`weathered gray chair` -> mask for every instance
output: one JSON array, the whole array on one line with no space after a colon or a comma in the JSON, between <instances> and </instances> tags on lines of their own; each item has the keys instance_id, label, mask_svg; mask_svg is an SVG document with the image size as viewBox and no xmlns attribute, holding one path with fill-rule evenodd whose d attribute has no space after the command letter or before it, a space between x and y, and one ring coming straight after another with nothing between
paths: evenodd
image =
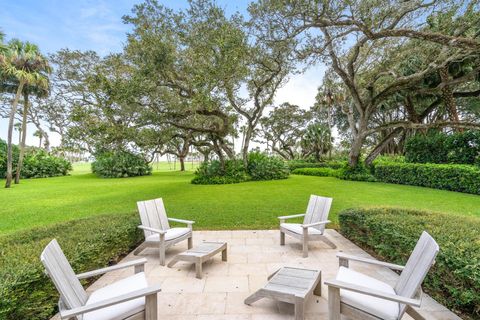
<instances>
[{"instance_id":1,"label":"weathered gray chair","mask_svg":"<svg viewBox=\"0 0 480 320\"><path fill-rule=\"evenodd\" d=\"M160 256L160 265L165 266L165 253L166 249L179 242L188 239L188 249L191 249L193 244L192 227L195 221L176 219L167 217L162 198L157 199L137 202L137 205L141 220L142 225L138 227L144 231L145 238L145 242L134 251L135 256L148 247L154 247L159 248ZM172 221L187 224L187 228L170 228L169 221Z\"/></svg>"},{"instance_id":2,"label":"weathered gray chair","mask_svg":"<svg viewBox=\"0 0 480 320\"><path fill-rule=\"evenodd\" d=\"M331 205L333 199L315 195L311 195L306 212L305 214L301 214L277 217L280 219L280 244L285 245L285 234L301 240L303 244L303 257L308 257L308 241L316 241L321 240L334 249L337 247L330 240L324 236L325 225L332 222L328 220L327 221ZM285 223L285 220L300 217L304 217L304 220L302 224L292 223Z\"/></svg>"},{"instance_id":3,"label":"weathered gray chair","mask_svg":"<svg viewBox=\"0 0 480 320\"><path fill-rule=\"evenodd\" d=\"M110 320L114 319L137 320L143 319L148 320L157 320L157 293L161 290L159 285L148 287L144 271L145 258L89 272L76 275L55 239L46 246L40 258L46 270L47 275L51 278L60 295L59 306L61 319L94 320ZM79 280L128 267L135 267L135 275L123 279L95 291L88 297Z\"/></svg>"},{"instance_id":4,"label":"weathered gray chair","mask_svg":"<svg viewBox=\"0 0 480 320\"><path fill-rule=\"evenodd\" d=\"M335 280L325 282L328 288L329 320L340 320L342 314L353 319L361 319L376 320L380 319L395 320L401 319L405 312L416 318L417 313L411 308L421 306L421 285L430 268L434 263L439 247L435 241L427 232L423 232L405 266L401 266L370 259L351 256L342 253L338 254L340 266L337 276ZM393 287L381 281L350 269L348 267L349 260L387 267L393 270L402 271L395 286Z\"/></svg>"}]
</instances>

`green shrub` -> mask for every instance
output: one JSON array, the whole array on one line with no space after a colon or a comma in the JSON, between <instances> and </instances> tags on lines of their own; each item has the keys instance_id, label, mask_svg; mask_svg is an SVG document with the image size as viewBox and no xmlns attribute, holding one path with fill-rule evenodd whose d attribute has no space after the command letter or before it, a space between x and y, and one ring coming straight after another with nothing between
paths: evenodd
<instances>
[{"instance_id":1,"label":"green shrub","mask_svg":"<svg viewBox=\"0 0 480 320\"><path fill-rule=\"evenodd\" d=\"M292 171L292 174L304 175L317 176L334 177L338 177L339 173L339 169L325 168L299 168Z\"/></svg>"},{"instance_id":2,"label":"green shrub","mask_svg":"<svg viewBox=\"0 0 480 320\"><path fill-rule=\"evenodd\" d=\"M142 235L136 227L139 223L137 214L121 214L97 216L65 222L49 226L18 232L0 237L0 297L0 319L11 320L25 319L34 320L48 319L57 312L58 294L49 278L44 274L42 265L39 258L42 250L52 238L56 238L77 273L83 272L107 266L117 261L117 259L130 251L142 240Z\"/></svg>"},{"instance_id":3,"label":"green shrub","mask_svg":"<svg viewBox=\"0 0 480 320\"><path fill-rule=\"evenodd\" d=\"M216 160L208 162L204 162L199 166L195 172L195 176L190 183L197 184L225 184L238 183L243 182L248 180L249 178L243 164L242 160L225 160L225 168L222 168L220 161Z\"/></svg>"},{"instance_id":4,"label":"green shrub","mask_svg":"<svg viewBox=\"0 0 480 320\"><path fill-rule=\"evenodd\" d=\"M375 178L365 166L362 161L356 165L358 166L352 168L349 164L346 164L343 168L339 170L338 174L338 178L345 180L360 181L367 181L372 182L376 181Z\"/></svg>"},{"instance_id":5,"label":"green shrub","mask_svg":"<svg viewBox=\"0 0 480 320\"><path fill-rule=\"evenodd\" d=\"M405 158L407 162L418 163L447 163L447 158L448 152L445 145L446 135L442 133L430 133L426 135L420 134L413 136L406 141L405 146Z\"/></svg>"},{"instance_id":6,"label":"green shrub","mask_svg":"<svg viewBox=\"0 0 480 320\"><path fill-rule=\"evenodd\" d=\"M377 181L400 184L413 185L475 194L480 194L480 168L468 165L436 164L402 163L395 163L381 162L375 164L373 172Z\"/></svg>"},{"instance_id":7,"label":"green shrub","mask_svg":"<svg viewBox=\"0 0 480 320\"><path fill-rule=\"evenodd\" d=\"M475 164L477 160L480 160L480 131L466 131L448 135L445 141L445 147L447 150L447 159L448 163L465 164Z\"/></svg>"},{"instance_id":8,"label":"green shrub","mask_svg":"<svg viewBox=\"0 0 480 320\"><path fill-rule=\"evenodd\" d=\"M276 157L272 157L260 152L250 152L248 159L248 166L247 171L251 179L255 181L264 180L271 180L284 179L288 178L290 170L283 160Z\"/></svg>"},{"instance_id":9,"label":"green shrub","mask_svg":"<svg viewBox=\"0 0 480 320\"><path fill-rule=\"evenodd\" d=\"M66 175L72 170L72 166L70 162L63 158L55 156L46 152L45 150L37 148L28 147L25 151L24 160L20 178L40 178ZM6 177L7 163L7 145L4 140L0 139L0 173L2 177ZM15 172L19 156L19 146L13 145L12 151L13 161L13 169Z\"/></svg>"},{"instance_id":10,"label":"green shrub","mask_svg":"<svg viewBox=\"0 0 480 320\"><path fill-rule=\"evenodd\" d=\"M480 319L480 219L475 217L458 216L404 209L384 208L373 208L369 209L350 209L339 213L340 232L358 245L386 261L404 265L408 258L423 230L429 232L439 244L440 250L436 260L436 264L431 268L423 284L424 290L435 299L460 315L465 318L474 319Z\"/></svg>"},{"instance_id":11,"label":"green shrub","mask_svg":"<svg viewBox=\"0 0 480 320\"><path fill-rule=\"evenodd\" d=\"M336 160L331 160L323 162L310 162L303 160L292 160L287 163L291 171L292 171L299 168L326 168L339 169L343 167L344 167L347 162L348 161Z\"/></svg>"},{"instance_id":12,"label":"green shrub","mask_svg":"<svg viewBox=\"0 0 480 320\"><path fill-rule=\"evenodd\" d=\"M45 150L38 150L40 151L30 152L25 155L23 166L21 174L24 178L40 178L58 176L63 176L68 174L68 172L72 170L72 164L66 159L48 154Z\"/></svg>"},{"instance_id":13,"label":"green shrub","mask_svg":"<svg viewBox=\"0 0 480 320\"><path fill-rule=\"evenodd\" d=\"M96 160L92 164L92 172L103 178L120 178L138 176L150 175L152 170L150 166L141 155L138 155L128 151L120 150L115 151L106 152L96 156Z\"/></svg>"}]
</instances>

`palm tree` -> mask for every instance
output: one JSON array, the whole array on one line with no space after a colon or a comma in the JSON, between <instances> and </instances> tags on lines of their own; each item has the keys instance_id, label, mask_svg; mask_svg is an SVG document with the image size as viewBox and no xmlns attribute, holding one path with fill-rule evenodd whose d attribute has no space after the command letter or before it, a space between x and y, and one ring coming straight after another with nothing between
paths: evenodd
<instances>
[{"instance_id":1,"label":"palm tree","mask_svg":"<svg viewBox=\"0 0 480 320\"><path fill-rule=\"evenodd\" d=\"M43 147L42 146L43 134L43 132L39 130L37 130L33 133L33 137L34 136L39 138L39 148Z\"/></svg>"},{"instance_id":2,"label":"palm tree","mask_svg":"<svg viewBox=\"0 0 480 320\"><path fill-rule=\"evenodd\" d=\"M12 174L12 140L14 120L20 98L23 92L25 100L22 123L22 142L20 148L20 152L18 166L21 169L24 151L26 134L26 118L28 111L28 96L24 92L31 92L34 88L48 90L48 75L51 69L46 58L40 54L39 48L35 45L28 42L23 42L15 39L8 42L8 49L4 55L0 71L0 77L5 91L8 86L16 86L15 98L13 102L9 117L7 157L7 177L5 187L8 188L11 186ZM17 170L19 176L20 171Z\"/></svg>"},{"instance_id":3,"label":"palm tree","mask_svg":"<svg viewBox=\"0 0 480 320\"><path fill-rule=\"evenodd\" d=\"M306 151L305 154L314 154L316 160L319 161L321 160L321 155L325 154L331 150L333 146L331 132L327 125L320 123L311 123L307 128L303 138L301 142L302 148Z\"/></svg>"}]
</instances>

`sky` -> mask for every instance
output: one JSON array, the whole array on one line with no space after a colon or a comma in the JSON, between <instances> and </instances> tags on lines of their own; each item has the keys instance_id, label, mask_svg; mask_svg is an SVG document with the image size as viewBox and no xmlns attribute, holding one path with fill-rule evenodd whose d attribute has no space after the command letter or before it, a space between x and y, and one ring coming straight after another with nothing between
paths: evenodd
<instances>
[{"instance_id":1,"label":"sky","mask_svg":"<svg viewBox=\"0 0 480 320\"><path fill-rule=\"evenodd\" d=\"M38 45L43 53L52 53L63 48L78 50L93 50L103 55L113 52L121 52L126 40L126 34L130 29L128 25L123 24L122 16L130 13L133 6L142 1L134 0L28 0L0 0L0 29L6 34L7 40L14 38L32 42ZM306 109L313 105L317 89L321 82L325 69L323 65L318 65L310 68L303 74L291 76L287 84L278 91L275 100L276 105L287 101ZM238 11L246 16L249 0L217 0L218 4L225 9L228 14ZM159 2L173 9L184 9L188 4L186 0L159 0ZM28 128L27 145L38 145L38 138L33 137L34 128L31 124ZM5 140L7 136L7 119L0 119L0 138ZM52 133L50 138L53 146L58 145L59 137ZM17 137L12 141L18 141Z\"/></svg>"}]
</instances>

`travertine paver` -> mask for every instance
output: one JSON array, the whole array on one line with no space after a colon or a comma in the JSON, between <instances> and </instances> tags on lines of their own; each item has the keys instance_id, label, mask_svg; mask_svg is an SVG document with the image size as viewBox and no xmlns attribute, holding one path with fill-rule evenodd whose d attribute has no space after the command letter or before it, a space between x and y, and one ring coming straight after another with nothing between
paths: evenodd
<instances>
[{"instance_id":1,"label":"travertine paver","mask_svg":"<svg viewBox=\"0 0 480 320\"><path fill-rule=\"evenodd\" d=\"M367 257L368 254L335 231L328 228L325 235L338 246L335 250L320 242L309 242L309 258L301 258L301 243L287 239L285 246L279 246L279 230L239 231L194 231L194 245L203 241L220 241L228 243L228 262L222 262L219 254L203 264L204 279L196 279L194 264L179 261L173 268L160 266L158 250L147 249L139 256L147 258L146 272L147 280L153 284L161 284L163 291L158 295L159 307L159 319L180 320L222 320L226 319L251 320L259 320L294 319L294 305L263 299L250 306L244 304L245 298L266 284L268 275L285 266L322 270L322 281L334 278L338 269L337 251ZM314 296L308 301L305 310L305 319L326 320L328 315L327 294L327 286L322 285L322 297ZM432 320L459 319L428 296L424 296L422 309L423 315ZM388 269L351 262L351 268L394 285L398 275ZM133 269L110 273L102 277L86 290L90 292L134 273ZM167 263L177 254L187 250L187 243L180 243L167 250L166 259ZM138 259L130 253L123 261ZM402 319L411 319L407 314ZM88 270L77 270L81 272Z\"/></svg>"}]
</instances>

